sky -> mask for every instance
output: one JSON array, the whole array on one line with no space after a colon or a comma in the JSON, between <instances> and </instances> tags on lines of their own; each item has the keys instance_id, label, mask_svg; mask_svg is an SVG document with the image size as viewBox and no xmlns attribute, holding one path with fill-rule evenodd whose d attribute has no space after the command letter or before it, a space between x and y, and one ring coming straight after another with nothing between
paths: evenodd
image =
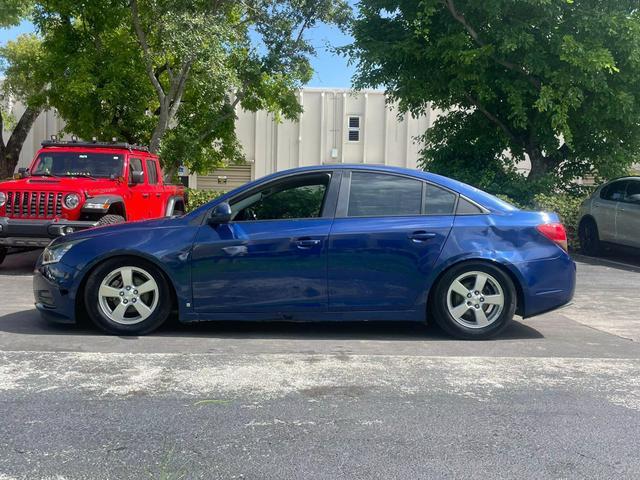
<instances>
[{"instance_id":1,"label":"sky","mask_svg":"<svg viewBox=\"0 0 640 480\"><path fill-rule=\"evenodd\" d=\"M341 46L350 43L351 39L337 28L325 25L321 25L309 31L307 37L316 49L317 53L316 57L312 58L312 65L314 69L314 76L307 86L327 88L335 87L340 88L347 88L351 86L351 78L354 71L353 67L349 66L346 59L332 53L327 46ZM19 34L33 32L33 26L27 22L23 22L20 26L8 29L0 29L0 45L4 45L7 41L15 39Z\"/></svg>"}]
</instances>

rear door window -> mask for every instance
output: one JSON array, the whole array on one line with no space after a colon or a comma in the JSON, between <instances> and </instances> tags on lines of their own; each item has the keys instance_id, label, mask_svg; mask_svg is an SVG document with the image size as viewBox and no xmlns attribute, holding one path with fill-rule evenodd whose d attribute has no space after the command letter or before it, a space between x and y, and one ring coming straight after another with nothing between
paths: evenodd
<instances>
[{"instance_id":1,"label":"rear door window","mask_svg":"<svg viewBox=\"0 0 640 480\"><path fill-rule=\"evenodd\" d=\"M400 176L394 175L353 171L351 177L351 181L348 205L347 216L352 217L375 216L403 216L420 215L422 210L422 188L423 182Z\"/></svg>"},{"instance_id":2,"label":"rear door window","mask_svg":"<svg viewBox=\"0 0 640 480\"><path fill-rule=\"evenodd\" d=\"M456 194L444 189L431 184L425 183L424 186L424 214L429 215L452 215L454 212L456 200Z\"/></svg>"},{"instance_id":3,"label":"rear door window","mask_svg":"<svg viewBox=\"0 0 640 480\"><path fill-rule=\"evenodd\" d=\"M154 185L158 184L158 176L156 163L155 161L151 159L147 159L146 163L147 167L148 177L148 183Z\"/></svg>"}]
</instances>

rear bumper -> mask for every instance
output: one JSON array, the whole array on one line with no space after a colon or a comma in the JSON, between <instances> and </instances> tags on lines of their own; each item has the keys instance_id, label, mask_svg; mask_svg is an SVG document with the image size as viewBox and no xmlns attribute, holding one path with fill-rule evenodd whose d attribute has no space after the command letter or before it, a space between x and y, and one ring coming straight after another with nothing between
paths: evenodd
<instances>
[{"instance_id":1,"label":"rear bumper","mask_svg":"<svg viewBox=\"0 0 640 480\"><path fill-rule=\"evenodd\" d=\"M46 247L52 240L67 233L97 226L97 222L87 221L53 220L17 219L13 219L5 217L0 217L0 246L21 247Z\"/></svg>"},{"instance_id":2,"label":"rear bumper","mask_svg":"<svg viewBox=\"0 0 640 480\"><path fill-rule=\"evenodd\" d=\"M516 265L524 280L524 308L523 317L527 318L545 313L565 306L571 303L575 292L576 278L576 264L568 255L564 254L556 258L522 263Z\"/></svg>"}]
</instances>

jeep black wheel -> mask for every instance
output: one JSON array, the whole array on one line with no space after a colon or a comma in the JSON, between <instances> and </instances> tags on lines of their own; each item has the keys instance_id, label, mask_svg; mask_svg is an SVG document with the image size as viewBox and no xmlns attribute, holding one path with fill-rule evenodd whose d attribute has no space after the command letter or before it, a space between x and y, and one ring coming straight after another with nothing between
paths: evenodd
<instances>
[{"instance_id":1,"label":"jeep black wheel","mask_svg":"<svg viewBox=\"0 0 640 480\"><path fill-rule=\"evenodd\" d=\"M123 217L119 215L109 214L100 218L98 222L97 221L97 226L101 226L108 225L123 223L127 220Z\"/></svg>"},{"instance_id":2,"label":"jeep black wheel","mask_svg":"<svg viewBox=\"0 0 640 480\"><path fill-rule=\"evenodd\" d=\"M89 276L84 291L84 301L90 319L98 326L109 333L120 335L143 335L156 329L168 318L172 305L170 288L164 276L156 266L149 262L141 259L129 257L121 257L108 260L98 266Z\"/></svg>"},{"instance_id":3,"label":"jeep black wheel","mask_svg":"<svg viewBox=\"0 0 640 480\"><path fill-rule=\"evenodd\" d=\"M4 261L6 257L8 251L7 247L0 247L0 263L1 265Z\"/></svg>"}]
</instances>

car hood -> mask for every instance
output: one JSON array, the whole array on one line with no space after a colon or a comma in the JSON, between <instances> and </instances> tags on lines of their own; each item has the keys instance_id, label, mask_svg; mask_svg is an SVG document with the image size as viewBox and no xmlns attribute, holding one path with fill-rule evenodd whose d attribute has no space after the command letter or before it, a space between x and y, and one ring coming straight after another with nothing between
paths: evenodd
<instances>
[{"instance_id":1,"label":"car hood","mask_svg":"<svg viewBox=\"0 0 640 480\"><path fill-rule=\"evenodd\" d=\"M118 224L101 226L79 231L56 239L51 243L56 244L96 237L104 235L122 234L127 235L140 230L144 230L164 228L178 228L188 222L187 217L169 217L147 220L129 222Z\"/></svg>"}]
</instances>

